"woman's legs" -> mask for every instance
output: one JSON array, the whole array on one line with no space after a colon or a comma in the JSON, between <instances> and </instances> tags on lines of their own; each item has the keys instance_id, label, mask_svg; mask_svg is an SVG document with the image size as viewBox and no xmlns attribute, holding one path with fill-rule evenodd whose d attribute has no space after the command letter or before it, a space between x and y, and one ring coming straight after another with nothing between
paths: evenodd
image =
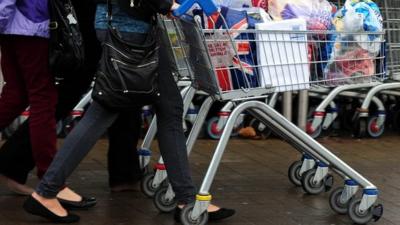
<instances>
[{"instance_id":1,"label":"woman's legs","mask_svg":"<svg viewBox=\"0 0 400 225\"><path fill-rule=\"evenodd\" d=\"M186 148L186 139L184 135L182 123L183 109L183 103L182 98L172 74L168 63L163 63L168 57L162 44L160 48L159 78L158 78L160 97L159 101L155 104L158 124L158 135L159 147L167 169L169 179L176 195L176 198L179 204L187 204L193 202L196 191L191 177Z\"/></svg>"},{"instance_id":2,"label":"woman's legs","mask_svg":"<svg viewBox=\"0 0 400 225\"><path fill-rule=\"evenodd\" d=\"M109 145L108 154L108 162L109 184L112 191L116 191L133 190L135 182L139 181L143 174L141 169L137 152L137 145L140 133L141 117L141 110L139 106L136 110L120 113L116 120L108 130Z\"/></svg>"},{"instance_id":3,"label":"woman's legs","mask_svg":"<svg viewBox=\"0 0 400 225\"><path fill-rule=\"evenodd\" d=\"M96 102L93 102L82 119L78 124L66 138L63 145L56 155L53 161L36 189L38 194L46 198L55 198L60 190L65 184L66 180L87 154L110 125L114 122L118 115L118 113L109 111Z\"/></svg>"},{"instance_id":4,"label":"woman's legs","mask_svg":"<svg viewBox=\"0 0 400 225\"><path fill-rule=\"evenodd\" d=\"M16 51L16 45L15 41L13 37L5 36L0 36L1 56L1 68L3 73L3 77L7 84L3 87L0 99L0 130L5 128L7 126L18 116L25 110L28 105L28 97L24 82L23 77L20 71Z\"/></svg>"},{"instance_id":5,"label":"woman's legs","mask_svg":"<svg viewBox=\"0 0 400 225\"><path fill-rule=\"evenodd\" d=\"M30 129L33 154L38 170L39 177L44 173L51 161L56 151L56 135L54 114L57 95L53 79L48 70L48 41L44 38L16 36L3 36L1 41L3 54L2 61L2 66L4 70L4 75L7 83L3 91L2 97L0 101L0 127L2 128L12 121L22 111L29 105L30 107Z\"/></svg>"},{"instance_id":6,"label":"woman's legs","mask_svg":"<svg viewBox=\"0 0 400 225\"><path fill-rule=\"evenodd\" d=\"M57 139L56 132L56 124L55 115L57 100L57 92L53 78L48 69L48 39L29 37L19 37L14 39L17 47L16 52L21 73L23 74L25 84L28 94L30 108L29 109L30 115L29 122L30 138L32 146L32 151L35 161L39 178L43 176L51 162L56 152L57 147L56 144Z\"/></svg>"}]
</instances>

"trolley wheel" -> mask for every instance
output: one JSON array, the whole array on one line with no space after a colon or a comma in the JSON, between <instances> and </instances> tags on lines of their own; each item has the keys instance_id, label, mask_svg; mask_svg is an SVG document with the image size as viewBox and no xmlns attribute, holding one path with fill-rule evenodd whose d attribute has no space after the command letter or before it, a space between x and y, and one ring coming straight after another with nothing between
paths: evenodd
<instances>
[{"instance_id":1,"label":"trolley wheel","mask_svg":"<svg viewBox=\"0 0 400 225\"><path fill-rule=\"evenodd\" d=\"M220 138L222 134L223 130L219 130L217 127L218 122L219 118L220 117L214 117L210 118L207 124L207 133L211 139L217 140L220 139Z\"/></svg>"},{"instance_id":2,"label":"trolley wheel","mask_svg":"<svg viewBox=\"0 0 400 225\"><path fill-rule=\"evenodd\" d=\"M378 117L375 116L375 117L370 118L368 122L368 128L367 126L368 134L373 138L379 138L384 133L385 127L383 123L381 126L378 126L377 123Z\"/></svg>"},{"instance_id":3,"label":"trolley wheel","mask_svg":"<svg viewBox=\"0 0 400 225\"><path fill-rule=\"evenodd\" d=\"M191 214L193 210L194 206L194 203L192 203L187 205L182 209L180 217L181 223L184 225L203 225L207 224L208 220L208 213L206 210L197 220L193 220L191 217Z\"/></svg>"},{"instance_id":4,"label":"trolley wheel","mask_svg":"<svg viewBox=\"0 0 400 225\"><path fill-rule=\"evenodd\" d=\"M311 169L303 174L301 180L303 190L307 193L312 195L316 195L321 193L325 191L325 187L324 180L318 183L314 183L313 180L314 177L316 172L316 169Z\"/></svg>"},{"instance_id":5,"label":"trolley wheel","mask_svg":"<svg viewBox=\"0 0 400 225\"><path fill-rule=\"evenodd\" d=\"M155 187L152 186L152 185L154 178L155 174L153 173L148 173L142 178L141 183L141 190L143 194L147 197L151 198L154 197L155 193L157 190L159 186Z\"/></svg>"},{"instance_id":6,"label":"trolley wheel","mask_svg":"<svg viewBox=\"0 0 400 225\"><path fill-rule=\"evenodd\" d=\"M354 137L358 138L362 138L366 136L367 128L367 119L365 118L360 118L357 120L355 120L353 129L353 133Z\"/></svg>"},{"instance_id":7,"label":"trolley wheel","mask_svg":"<svg viewBox=\"0 0 400 225\"><path fill-rule=\"evenodd\" d=\"M322 131L322 127L320 124L316 129L312 129L312 124L313 118L311 118L307 120L306 130L307 134L309 134L313 139L317 138L321 135Z\"/></svg>"},{"instance_id":8,"label":"trolley wheel","mask_svg":"<svg viewBox=\"0 0 400 225\"><path fill-rule=\"evenodd\" d=\"M344 189L343 187L339 187L332 191L329 198L329 203L332 210L339 214L343 215L347 213L348 211L349 201L345 203L341 203L340 200L340 198Z\"/></svg>"},{"instance_id":9,"label":"trolley wheel","mask_svg":"<svg viewBox=\"0 0 400 225\"><path fill-rule=\"evenodd\" d=\"M256 132L256 133L264 138L268 138L272 133L272 131L268 126L264 125L265 127L263 129L261 128L260 127L261 122L255 118L253 118L250 122L249 126L253 127L253 128Z\"/></svg>"},{"instance_id":10,"label":"trolley wheel","mask_svg":"<svg viewBox=\"0 0 400 225\"><path fill-rule=\"evenodd\" d=\"M351 220L356 224L361 224L359 225L366 224L372 220L373 218L373 207L370 208L364 212L360 212L359 210L360 202L361 204L361 199L358 199L354 198L349 202L348 209L348 214Z\"/></svg>"},{"instance_id":11,"label":"trolley wheel","mask_svg":"<svg viewBox=\"0 0 400 225\"><path fill-rule=\"evenodd\" d=\"M302 166L302 161L294 161L290 166L288 170L288 177L290 182L296 186L300 187L302 185L301 180L302 176L300 174L300 170Z\"/></svg>"},{"instance_id":12,"label":"trolley wheel","mask_svg":"<svg viewBox=\"0 0 400 225\"><path fill-rule=\"evenodd\" d=\"M166 195L168 188L168 186L162 186L162 187L158 189L155 193L153 201L156 207L160 212L167 213L174 211L177 206L177 203L175 199L166 199L165 195Z\"/></svg>"}]
</instances>

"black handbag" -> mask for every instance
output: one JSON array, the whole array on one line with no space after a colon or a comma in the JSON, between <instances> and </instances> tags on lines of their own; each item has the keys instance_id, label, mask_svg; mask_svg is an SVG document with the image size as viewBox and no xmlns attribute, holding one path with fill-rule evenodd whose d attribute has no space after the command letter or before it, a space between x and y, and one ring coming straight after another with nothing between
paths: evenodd
<instances>
[{"instance_id":1,"label":"black handbag","mask_svg":"<svg viewBox=\"0 0 400 225\"><path fill-rule=\"evenodd\" d=\"M49 29L50 27L49 52L49 66L50 70L56 78L61 79L77 71L83 67L85 58L83 41L75 11L70 0L49 0L48 4L49 8L50 18Z\"/></svg>"},{"instance_id":2,"label":"black handbag","mask_svg":"<svg viewBox=\"0 0 400 225\"><path fill-rule=\"evenodd\" d=\"M157 28L154 24L152 30L147 36L146 40L143 44L138 45L124 41L119 34L118 30L111 26L112 7L110 2L108 2L109 27L107 33L103 46L103 50L96 75L95 83L92 95L93 99L108 109L117 110L133 109L144 105L153 104L157 99L159 95L157 87L158 67L158 53Z\"/></svg>"}]
</instances>

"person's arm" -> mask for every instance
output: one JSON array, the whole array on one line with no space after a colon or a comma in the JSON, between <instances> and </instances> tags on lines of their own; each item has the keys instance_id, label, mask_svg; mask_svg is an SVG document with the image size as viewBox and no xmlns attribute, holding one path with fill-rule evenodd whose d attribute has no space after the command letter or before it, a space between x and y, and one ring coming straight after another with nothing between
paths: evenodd
<instances>
[{"instance_id":1,"label":"person's arm","mask_svg":"<svg viewBox=\"0 0 400 225\"><path fill-rule=\"evenodd\" d=\"M0 3L0 33L4 32L5 28L6 30L7 25L14 15L16 10L16 0L1 0Z\"/></svg>"}]
</instances>

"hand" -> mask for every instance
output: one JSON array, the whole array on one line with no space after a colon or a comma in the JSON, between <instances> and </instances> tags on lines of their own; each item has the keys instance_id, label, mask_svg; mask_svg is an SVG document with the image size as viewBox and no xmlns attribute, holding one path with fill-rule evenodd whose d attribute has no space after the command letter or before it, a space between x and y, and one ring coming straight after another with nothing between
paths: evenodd
<instances>
[{"instance_id":1,"label":"hand","mask_svg":"<svg viewBox=\"0 0 400 225\"><path fill-rule=\"evenodd\" d=\"M173 5L171 7L170 11L167 16L168 18L173 19L175 18L172 13L172 12L180 7L180 4L179 4L174 1L173 0Z\"/></svg>"},{"instance_id":2,"label":"hand","mask_svg":"<svg viewBox=\"0 0 400 225\"><path fill-rule=\"evenodd\" d=\"M173 4L171 8L171 11L173 11L179 8L180 4L179 4L174 1L173 0Z\"/></svg>"}]
</instances>

